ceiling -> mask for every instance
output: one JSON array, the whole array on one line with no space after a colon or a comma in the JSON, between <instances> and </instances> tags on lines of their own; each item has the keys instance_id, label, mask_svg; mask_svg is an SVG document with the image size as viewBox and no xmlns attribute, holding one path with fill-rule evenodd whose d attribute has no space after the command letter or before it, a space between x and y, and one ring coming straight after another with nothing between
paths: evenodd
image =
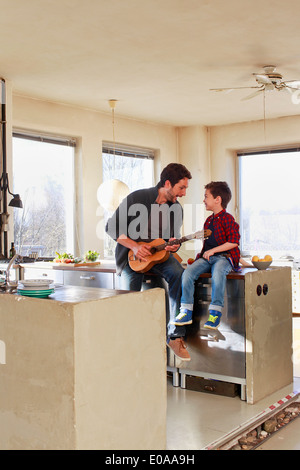
<instances>
[{"instance_id":1,"label":"ceiling","mask_svg":"<svg viewBox=\"0 0 300 470\"><path fill-rule=\"evenodd\" d=\"M236 90L230 93L210 91L210 88L250 86L257 85L252 73L259 72L264 65L275 65L285 80L300 80L300 27L299 22L300 4L298 0L153 0L0 0L0 76L12 82L13 93L110 113L108 99L118 99L115 114L120 116L178 126L203 125L209 126L263 119L263 97L259 96L247 101L241 101L251 90ZM300 114L300 104L294 104L289 94L275 90L266 93L266 119Z\"/></svg>"}]
</instances>

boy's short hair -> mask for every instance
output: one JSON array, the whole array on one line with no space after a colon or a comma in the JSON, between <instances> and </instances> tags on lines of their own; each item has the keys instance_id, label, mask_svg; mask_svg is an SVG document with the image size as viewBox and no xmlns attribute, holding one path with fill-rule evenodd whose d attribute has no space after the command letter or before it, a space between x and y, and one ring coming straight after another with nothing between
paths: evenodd
<instances>
[{"instance_id":1,"label":"boy's short hair","mask_svg":"<svg viewBox=\"0 0 300 470\"><path fill-rule=\"evenodd\" d=\"M169 163L162 171L160 177L160 184L159 182L160 188L164 186L166 181L169 180L172 186L172 187L182 179L186 178L190 179L192 178L191 174L187 168L184 165L176 163Z\"/></svg>"},{"instance_id":2,"label":"boy's short hair","mask_svg":"<svg viewBox=\"0 0 300 470\"><path fill-rule=\"evenodd\" d=\"M223 209L227 209L226 208L228 204L231 199L232 195L231 191L228 185L225 181L217 181L215 182L213 181L205 185L205 189L209 190L215 199L218 196L220 196L222 200L221 206L222 204Z\"/></svg>"}]
</instances>

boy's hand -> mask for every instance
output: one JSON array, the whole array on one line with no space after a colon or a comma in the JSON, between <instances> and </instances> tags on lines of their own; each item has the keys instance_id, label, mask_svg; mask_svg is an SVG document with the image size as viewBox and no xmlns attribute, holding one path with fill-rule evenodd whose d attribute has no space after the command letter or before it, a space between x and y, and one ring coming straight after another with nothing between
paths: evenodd
<instances>
[{"instance_id":1,"label":"boy's hand","mask_svg":"<svg viewBox=\"0 0 300 470\"><path fill-rule=\"evenodd\" d=\"M207 259L208 261L211 255L212 257L215 253L214 249L212 249L205 251L203 254L203 258Z\"/></svg>"}]
</instances>

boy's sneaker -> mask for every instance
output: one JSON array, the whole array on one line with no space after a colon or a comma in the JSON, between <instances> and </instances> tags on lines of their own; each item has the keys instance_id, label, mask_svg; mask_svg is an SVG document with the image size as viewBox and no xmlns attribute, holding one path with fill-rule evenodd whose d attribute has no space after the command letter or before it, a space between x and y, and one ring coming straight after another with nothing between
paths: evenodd
<instances>
[{"instance_id":1,"label":"boy's sneaker","mask_svg":"<svg viewBox=\"0 0 300 470\"><path fill-rule=\"evenodd\" d=\"M176 316L175 320L170 323L176 325L178 326L183 325L187 325L192 323L192 311L185 308L180 308L180 313Z\"/></svg>"},{"instance_id":2,"label":"boy's sneaker","mask_svg":"<svg viewBox=\"0 0 300 470\"><path fill-rule=\"evenodd\" d=\"M210 310L209 313L209 317L207 321L204 325L204 328L212 329L216 329L219 327L222 315L221 312L213 310Z\"/></svg>"},{"instance_id":3,"label":"boy's sneaker","mask_svg":"<svg viewBox=\"0 0 300 470\"><path fill-rule=\"evenodd\" d=\"M178 338L172 339L168 339L167 341L167 345L173 352L177 358L183 361L190 361L191 359L189 354L186 348L186 346L183 340L183 338L179 337Z\"/></svg>"}]
</instances>

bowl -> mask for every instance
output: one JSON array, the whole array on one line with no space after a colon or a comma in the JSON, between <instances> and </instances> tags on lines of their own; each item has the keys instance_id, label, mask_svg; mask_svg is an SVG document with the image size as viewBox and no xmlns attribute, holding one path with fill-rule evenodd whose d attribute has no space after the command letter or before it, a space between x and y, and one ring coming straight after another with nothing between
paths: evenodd
<instances>
[{"instance_id":1,"label":"bowl","mask_svg":"<svg viewBox=\"0 0 300 470\"><path fill-rule=\"evenodd\" d=\"M266 269L271 265L272 261L252 261L253 265L259 270L264 270Z\"/></svg>"}]
</instances>

